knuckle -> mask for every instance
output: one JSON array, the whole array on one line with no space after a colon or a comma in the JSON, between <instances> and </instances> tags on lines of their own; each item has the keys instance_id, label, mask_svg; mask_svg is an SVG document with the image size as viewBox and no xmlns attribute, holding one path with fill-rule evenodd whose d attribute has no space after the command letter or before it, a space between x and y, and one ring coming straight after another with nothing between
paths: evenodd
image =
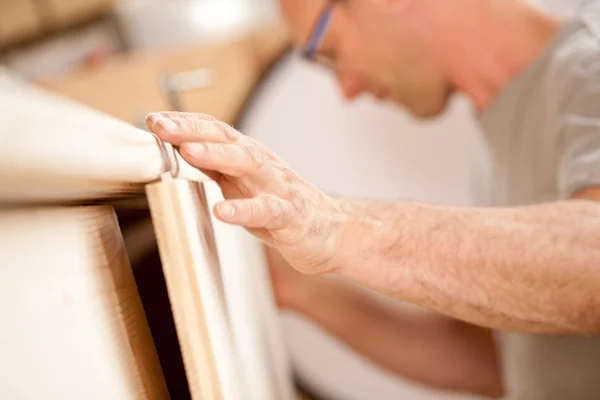
<instances>
[{"instance_id":1,"label":"knuckle","mask_svg":"<svg viewBox=\"0 0 600 400\"><path fill-rule=\"evenodd\" d=\"M276 216L280 215L282 211L282 206L278 198L269 196L265 198L266 207L271 215Z\"/></svg>"},{"instance_id":2,"label":"knuckle","mask_svg":"<svg viewBox=\"0 0 600 400\"><path fill-rule=\"evenodd\" d=\"M217 120L212 116L208 114L202 113L195 113L193 114L192 114L194 119L201 121L206 121L213 122Z\"/></svg>"},{"instance_id":3,"label":"knuckle","mask_svg":"<svg viewBox=\"0 0 600 400\"><path fill-rule=\"evenodd\" d=\"M188 119L190 120L186 120L186 123L188 130L194 133L198 133L200 134L204 132L205 130L205 125L204 121L197 119Z\"/></svg>"},{"instance_id":4,"label":"knuckle","mask_svg":"<svg viewBox=\"0 0 600 400\"><path fill-rule=\"evenodd\" d=\"M282 178L284 182L289 184L293 184L297 183L298 179L296 175L293 171L288 168L283 168L280 172Z\"/></svg>"},{"instance_id":5,"label":"knuckle","mask_svg":"<svg viewBox=\"0 0 600 400\"><path fill-rule=\"evenodd\" d=\"M277 158L274 152L269 149L269 148L265 147L262 143L255 139L250 137L246 136L246 141L253 147L260 150L264 155L264 156L269 158L273 160L276 160Z\"/></svg>"},{"instance_id":6,"label":"knuckle","mask_svg":"<svg viewBox=\"0 0 600 400\"><path fill-rule=\"evenodd\" d=\"M223 127L222 128L226 137L226 138L232 141L237 141L240 137L241 136L239 132L230 125L224 122L219 122L219 125Z\"/></svg>"},{"instance_id":7,"label":"knuckle","mask_svg":"<svg viewBox=\"0 0 600 400\"><path fill-rule=\"evenodd\" d=\"M267 157L272 160L277 160L277 157L273 151L267 148L264 148L264 151Z\"/></svg>"},{"instance_id":8,"label":"knuckle","mask_svg":"<svg viewBox=\"0 0 600 400\"><path fill-rule=\"evenodd\" d=\"M264 206L261 202L260 202L253 201L248 204L248 215L251 217L257 217L262 214L262 210Z\"/></svg>"},{"instance_id":9,"label":"knuckle","mask_svg":"<svg viewBox=\"0 0 600 400\"><path fill-rule=\"evenodd\" d=\"M319 236L325 233L329 233L331 232L327 232L326 225L323 220L317 219L312 219L308 225L307 230L309 234L315 236Z\"/></svg>"},{"instance_id":10,"label":"knuckle","mask_svg":"<svg viewBox=\"0 0 600 400\"><path fill-rule=\"evenodd\" d=\"M260 199L261 208L265 211L264 212L269 215L273 215L274 214L275 206L273 200L269 197L265 196Z\"/></svg>"},{"instance_id":11,"label":"knuckle","mask_svg":"<svg viewBox=\"0 0 600 400\"><path fill-rule=\"evenodd\" d=\"M271 196L267 196L263 201L264 206L267 214L272 222L279 223L285 221L288 216L288 211L280 199L276 197Z\"/></svg>"},{"instance_id":12,"label":"knuckle","mask_svg":"<svg viewBox=\"0 0 600 400\"><path fill-rule=\"evenodd\" d=\"M255 169L259 169L263 167L265 163L265 160L263 156L260 151L258 151L255 147L247 146L244 149L245 154L249 162L251 168Z\"/></svg>"},{"instance_id":13,"label":"knuckle","mask_svg":"<svg viewBox=\"0 0 600 400\"><path fill-rule=\"evenodd\" d=\"M209 144L211 145L206 148L210 148L214 151L212 152L216 152L221 156L228 160L233 158L234 154L233 149L229 146L223 145L219 145Z\"/></svg>"},{"instance_id":14,"label":"knuckle","mask_svg":"<svg viewBox=\"0 0 600 400\"><path fill-rule=\"evenodd\" d=\"M181 118L182 116L180 112L172 111L167 111L163 112L160 112L159 115L162 118L170 119L173 118Z\"/></svg>"},{"instance_id":15,"label":"knuckle","mask_svg":"<svg viewBox=\"0 0 600 400\"><path fill-rule=\"evenodd\" d=\"M217 131L222 137L229 138L230 134L229 133L229 127L227 124L220 121L216 121L215 120L214 125Z\"/></svg>"},{"instance_id":16,"label":"knuckle","mask_svg":"<svg viewBox=\"0 0 600 400\"><path fill-rule=\"evenodd\" d=\"M303 213L306 207L306 202L304 198L300 192L299 191L295 191L291 193L290 198L291 203L293 208L295 212L299 213Z\"/></svg>"}]
</instances>

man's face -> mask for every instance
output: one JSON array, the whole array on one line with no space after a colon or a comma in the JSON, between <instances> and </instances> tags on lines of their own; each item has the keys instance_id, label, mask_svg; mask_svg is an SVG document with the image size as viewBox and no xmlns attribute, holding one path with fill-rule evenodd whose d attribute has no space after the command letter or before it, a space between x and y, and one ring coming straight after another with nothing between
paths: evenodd
<instances>
[{"instance_id":1,"label":"man's face","mask_svg":"<svg viewBox=\"0 0 600 400\"><path fill-rule=\"evenodd\" d=\"M330 59L345 97L351 99L364 92L369 92L379 99L392 101L404 107L415 116L424 118L436 116L444 110L452 90L441 70L441 63L437 61L432 41L436 37L427 29L427 9L416 0L346 0L333 5L330 23L317 52L321 56ZM284 17L291 28L295 43L300 48L304 48L327 4L327 0L281 0Z\"/></svg>"}]
</instances>

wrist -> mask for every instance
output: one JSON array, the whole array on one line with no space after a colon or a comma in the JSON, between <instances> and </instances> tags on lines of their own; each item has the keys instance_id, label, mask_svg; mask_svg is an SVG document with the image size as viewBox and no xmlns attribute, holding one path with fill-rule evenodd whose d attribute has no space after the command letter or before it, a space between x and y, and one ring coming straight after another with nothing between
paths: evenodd
<instances>
[{"instance_id":1,"label":"wrist","mask_svg":"<svg viewBox=\"0 0 600 400\"><path fill-rule=\"evenodd\" d=\"M337 259L337 267L334 271L335 274L353 280L368 282L374 280L381 273L382 268L393 249L397 249L405 232L405 227L401 227L396 223L398 216L404 213L400 203L395 203L391 206L380 202L347 201L344 206L348 214L347 222L344 227L344 233L342 237Z\"/></svg>"},{"instance_id":2,"label":"wrist","mask_svg":"<svg viewBox=\"0 0 600 400\"><path fill-rule=\"evenodd\" d=\"M350 235L354 228L355 223L353 222L358 216L358 208L353 200L342 198L334 198L336 213L335 248L334 255L328 264L328 268L324 269L320 275L331 274L338 274L345 264L347 249L349 245L348 241Z\"/></svg>"}]
</instances>

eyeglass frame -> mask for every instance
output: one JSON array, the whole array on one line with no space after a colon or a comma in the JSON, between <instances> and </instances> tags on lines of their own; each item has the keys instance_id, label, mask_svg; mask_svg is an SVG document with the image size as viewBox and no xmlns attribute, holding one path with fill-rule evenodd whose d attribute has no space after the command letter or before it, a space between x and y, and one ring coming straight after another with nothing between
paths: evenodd
<instances>
[{"instance_id":1,"label":"eyeglass frame","mask_svg":"<svg viewBox=\"0 0 600 400\"><path fill-rule=\"evenodd\" d=\"M325 36L328 31L331 21L334 7L340 0L328 0L328 2L321 13L312 31L308 41L302 52L302 57L307 60L315 62L319 62L318 56L318 52L321 46ZM329 59L327 64L332 63Z\"/></svg>"}]
</instances>

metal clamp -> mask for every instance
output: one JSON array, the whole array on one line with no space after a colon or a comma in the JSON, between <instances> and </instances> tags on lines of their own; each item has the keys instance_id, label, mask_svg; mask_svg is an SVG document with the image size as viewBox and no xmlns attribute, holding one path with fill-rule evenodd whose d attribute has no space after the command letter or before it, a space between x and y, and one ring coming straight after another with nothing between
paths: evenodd
<instances>
[{"instance_id":1,"label":"metal clamp","mask_svg":"<svg viewBox=\"0 0 600 400\"><path fill-rule=\"evenodd\" d=\"M213 82L212 71L206 68L199 69L175 74L166 74L161 78L160 87L162 91L167 97L171 109L175 111L183 111L183 107L180 95L182 92L207 88L211 86ZM177 154L177 150L169 143L163 141L157 136L153 134L159 146L163 162L163 170L160 176L161 180L177 178L179 170L179 166Z\"/></svg>"},{"instance_id":2,"label":"metal clamp","mask_svg":"<svg viewBox=\"0 0 600 400\"><path fill-rule=\"evenodd\" d=\"M158 144L163 162L163 170L161 173L160 177L162 180L169 179L173 179L177 177L179 170L179 165L176 151L172 144L162 141L157 135L153 134Z\"/></svg>"}]
</instances>

